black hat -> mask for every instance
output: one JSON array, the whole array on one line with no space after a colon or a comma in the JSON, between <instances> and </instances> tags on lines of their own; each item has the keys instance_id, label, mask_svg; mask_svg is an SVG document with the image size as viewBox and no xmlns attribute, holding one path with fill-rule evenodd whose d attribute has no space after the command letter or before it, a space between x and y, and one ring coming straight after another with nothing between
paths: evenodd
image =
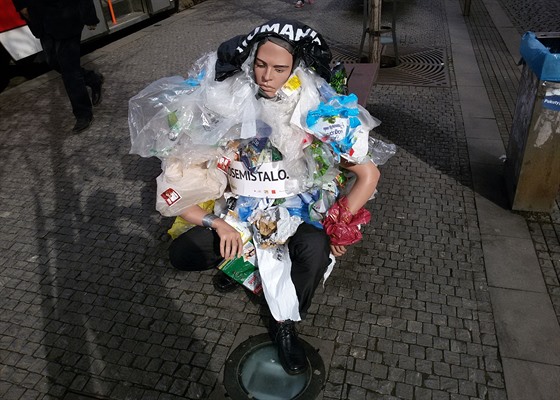
<instances>
[{"instance_id":1,"label":"black hat","mask_svg":"<svg viewBox=\"0 0 560 400\"><path fill-rule=\"evenodd\" d=\"M247 35L237 36L222 43L219 47L217 53L217 61L215 67L215 77L216 81L222 81L240 71L242 65L248 57L254 45L268 37L277 37L289 43L294 49L294 58L303 60L308 67L315 69L318 74L328 81L330 80L330 63L332 56L328 46L322 36L312 28L296 20L281 18L275 18L255 28Z\"/></svg>"}]
</instances>

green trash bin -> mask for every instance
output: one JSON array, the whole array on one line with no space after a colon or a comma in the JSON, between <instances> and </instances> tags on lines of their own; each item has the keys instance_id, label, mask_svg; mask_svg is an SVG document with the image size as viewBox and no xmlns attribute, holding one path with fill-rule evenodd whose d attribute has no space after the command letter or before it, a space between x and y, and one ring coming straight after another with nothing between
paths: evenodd
<instances>
[{"instance_id":1,"label":"green trash bin","mask_svg":"<svg viewBox=\"0 0 560 400\"><path fill-rule=\"evenodd\" d=\"M523 35L520 50L524 62L507 153L505 168L506 185L513 210L545 212L550 212L560 189L560 33L538 33L528 32Z\"/></svg>"}]
</instances>

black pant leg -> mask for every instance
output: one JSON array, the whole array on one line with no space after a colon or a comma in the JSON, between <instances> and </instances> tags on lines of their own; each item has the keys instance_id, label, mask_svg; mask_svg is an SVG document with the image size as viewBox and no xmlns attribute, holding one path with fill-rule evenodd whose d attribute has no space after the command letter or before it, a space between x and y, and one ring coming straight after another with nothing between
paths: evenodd
<instances>
[{"instance_id":1,"label":"black pant leg","mask_svg":"<svg viewBox=\"0 0 560 400\"><path fill-rule=\"evenodd\" d=\"M91 100L87 88L83 70L80 64L80 36L63 39L56 39L46 35L40 39L41 40L49 65L54 69L61 73L67 94L71 103L73 112L76 118L91 118L93 114Z\"/></svg>"},{"instance_id":2,"label":"black pant leg","mask_svg":"<svg viewBox=\"0 0 560 400\"><path fill-rule=\"evenodd\" d=\"M223 259L220 253L219 245L221 240L215 231L204 227L196 226L181 235L174 240L170 246L169 251L170 262L176 269L187 271L198 271L207 270L216 267Z\"/></svg>"},{"instance_id":3,"label":"black pant leg","mask_svg":"<svg viewBox=\"0 0 560 400\"><path fill-rule=\"evenodd\" d=\"M82 68L82 71L84 78L86 86L91 87L97 87L102 84L101 83L101 74L98 73L92 70L89 70L85 68Z\"/></svg>"},{"instance_id":4,"label":"black pant leg","mask_svg":"<svg viewBox=\"0 0 560 400\"><path fill-rule=\"evenodd\" d=\"M330 242L328 236L324 231L309 224L303 223L298 228L294 236L290 238L288 245L292 265L291 274L292 281L295 287L298 298L300 315L303 319L311 303L314 293L320 282L330 262Z\"/></svg>"},{"instance_id":5,"label":"black pant leg","mask_svg":"<svg viewBox=\"0 0 560 400\"><path fill-rule=\"evenodd\" d=\"M60 73L61 73L60 68L58 61L56 52L55 39L45 34L40 40L47 63L52 69Z\"/></svg>"}]
</instances>

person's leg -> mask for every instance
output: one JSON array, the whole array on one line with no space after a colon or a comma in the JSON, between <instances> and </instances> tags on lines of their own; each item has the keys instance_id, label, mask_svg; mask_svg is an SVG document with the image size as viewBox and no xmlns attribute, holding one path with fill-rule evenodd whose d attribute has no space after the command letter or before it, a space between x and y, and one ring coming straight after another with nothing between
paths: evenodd
<instances>
[{"instance_id":1,"label":"person's leg","mask_svg":"<svg viewBox=\"0 0 560 400\"><path fill-rule=\"evenodd\" d=\"M325 232L308 224L301 224L295 234L289 240L288 247L292 264L291 277L295 287L299 302L300 317L304 318L312 300L313 295L323 276L330 262L329 256L330 252L329 239ZM308 365L304 347L298 338L293 321L271 321L271 334L273 339L278 346L279 359L283 367L288 374L297 374L302 373L307 369Z\"/></svg>"},{"instance_id":2,"label":"person's leg","mask_svg":"<svg viewBox=\"0 0 560 400\"><path fill-rule=\"evenodd\" d=\"M187 271L199 271L208 270L216 267L223 259L219 249L220 239L215 231L197 225L181 235L172 242L169 249L169 256L171 264L177 269ZM219 270L213 278L213 285L216 290L220 292L225 293L235 290L240 286L237 281Z\"/></svg>"},{"instance_id":3,"label":"person's leg","mask_svg":"<svg viewBox=\"0 0 560 400\"><path fill-rule=\"evenodd\" d=\"M55 39L44 33L40 40L46 60L47 64L54 70L60 73L60 67L57 60L57 55L55 43Z\"/></svg>"},{"instance_id":4,"label":"person's leg","mask_svg":"<svg viewBox=\"0 0 560 400\"><path fill-rule=\"evenodd\" d=\"M104 81L104 77L102 74L95 71L82 68L82 72L84 77L86 86L90 87L92 92L91 95L91 101L93 106L98 105L101 101L101 93L102 85Z\"/></svg>"},{"instance_id":5,"label":"person's leg","mask_svg":"<svg viewBox=\"0 0 560 400\"><path fill-rule=\"evenodd\" d=\"M304 318L307 311L311 304L313 296L327 268L331 261L329 257L330 253L330 242L328 236L325 231L305 223L300 225L294 235L290 240L288 246L292 264L291 277L295 287L299 302L299 309L301 317Z\"/></svg>"},{"instance_id":6,"label":"person's leg","mask_svg":"<svg viewBox=\"0 0 560 400\"><path fill-rule=\"evenodd\" d=\"M215 231L203 227L197 226L190 229L175 239L171 244L169 250L169 258L172 265L179 270L190 271L201 271L210 269L217 266L224 258L220 255L219 245L220 241L219 237Z\"/></svg>"},{"instance_id":7,"label":"person's leg","mask_svg":"<svg viewBox=\"0 0 560 400\"><path fill-rule=\"evenodd\" d=\"M91 120L93 115L92 110L92 104L86 87L86 83L83 70L80 64L80 36L58 40L54 40L57 61L60 67L60 72L69 98L72 105L73 113L77 119Z\"/></svg>"},{"instance_id":8,"label":"person's leg","mask_svg":"<svg viewBox=\"0 0 560 400\"><path fill-rule=\"evenodd\" d=\"M85 81L86 86L91 87L99 85L102 83L103 75L95 71L87 69L82 67L82 71Z\"/></svg>"}]
</instances>

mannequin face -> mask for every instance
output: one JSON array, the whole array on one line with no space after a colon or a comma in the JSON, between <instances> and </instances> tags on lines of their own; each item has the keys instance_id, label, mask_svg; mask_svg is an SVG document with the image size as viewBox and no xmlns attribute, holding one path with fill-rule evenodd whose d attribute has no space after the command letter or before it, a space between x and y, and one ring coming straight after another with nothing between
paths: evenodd
<instances>
[{"instance_id":1,"label":"mannequin face","mask_svg":"<svg viewBox=\"0 0 560 400\"><path fill-rule=\"evenodd\" d=\"M264 93L270 97L274 97L278 89L280 89L288 79L292 72L293 60L293 56L285 49L272 42L267 42L260 46L255 57L254 72L256 82Z\"/></svg>"}]
</instances>

